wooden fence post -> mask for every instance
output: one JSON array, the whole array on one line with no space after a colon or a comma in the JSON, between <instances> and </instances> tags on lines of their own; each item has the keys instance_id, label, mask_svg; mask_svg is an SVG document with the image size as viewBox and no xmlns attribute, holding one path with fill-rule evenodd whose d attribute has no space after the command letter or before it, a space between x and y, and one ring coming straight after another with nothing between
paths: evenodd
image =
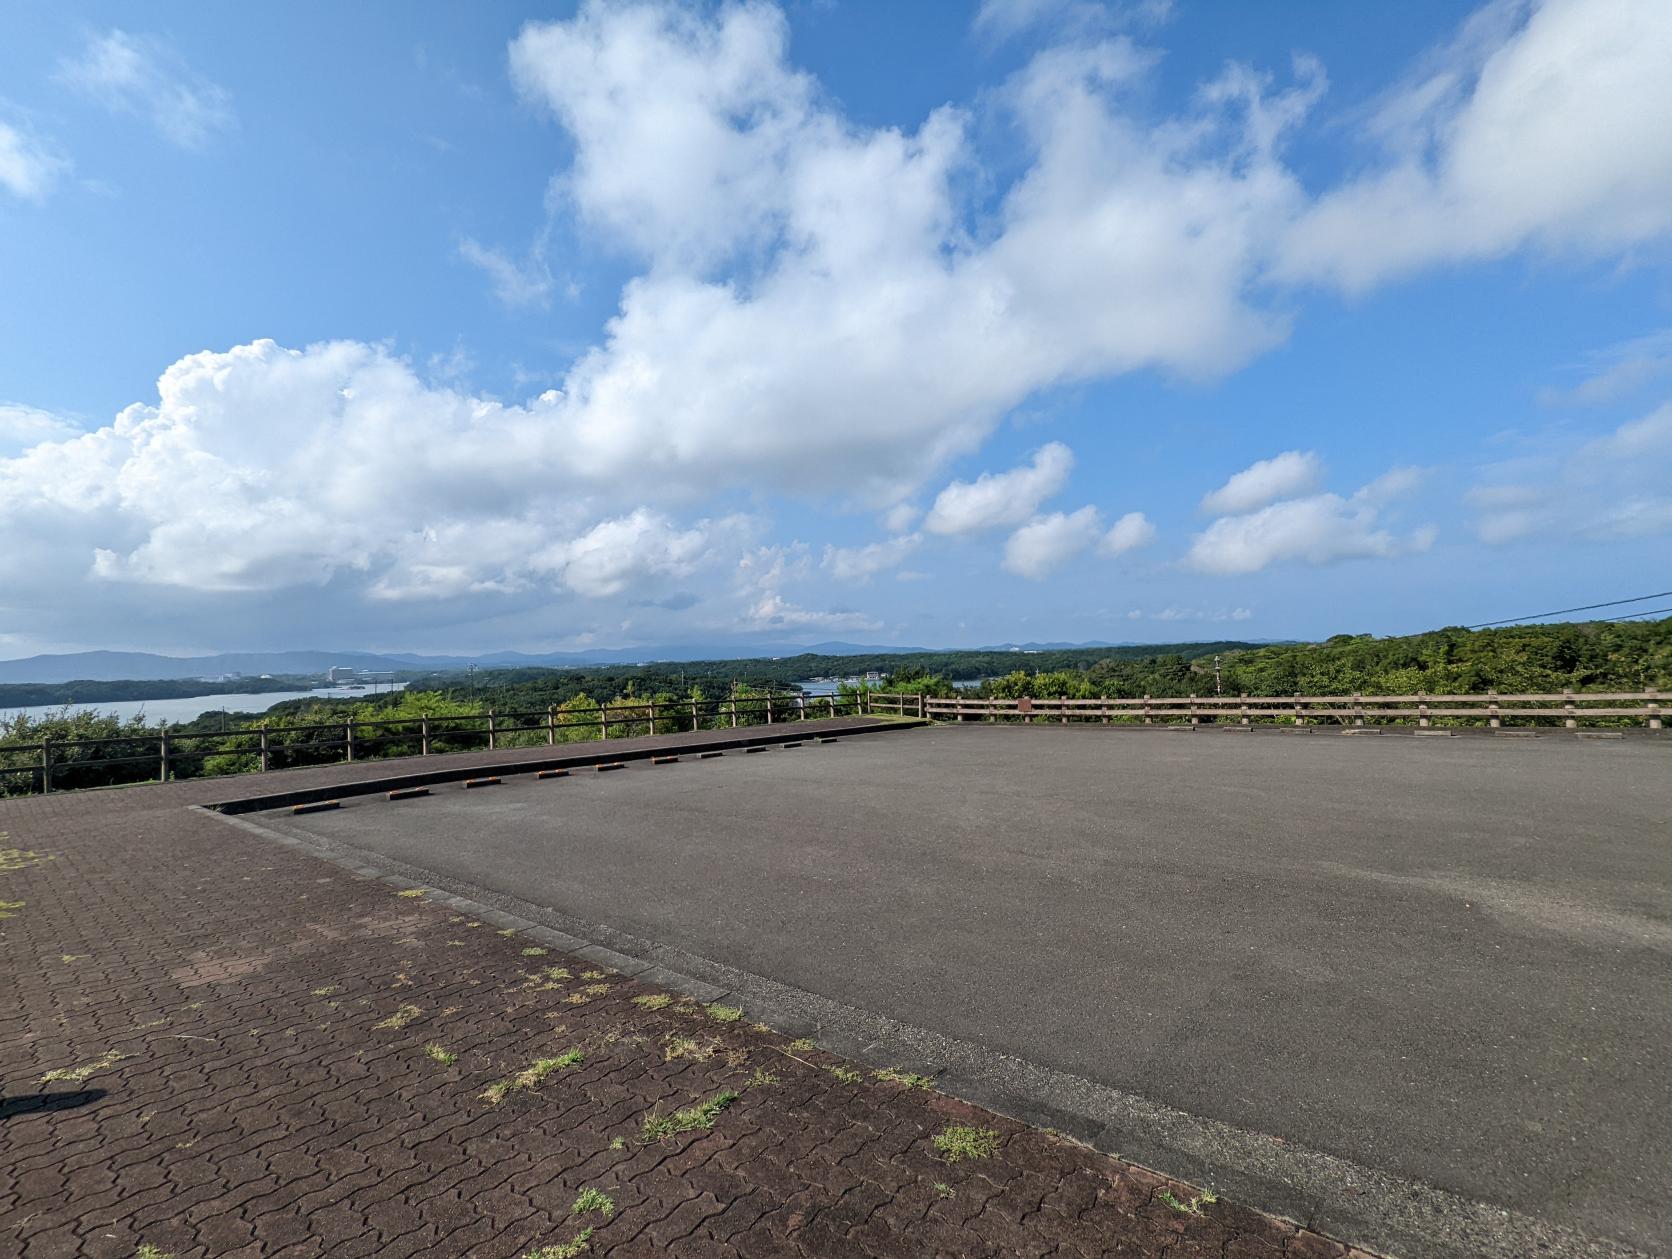
<instances>
[{"instance_id":1,"label":"wooden fence post","mask_svg":"<svg viewBox=\"0 0 1672 1259\"><path fill-rule=\"evenodd\" d=\"M169 781L170 763L170 757L168 739L167 726L165 722L159 733L159 765L160 781L165 782Z\"/></svg>"},{"instance_id":2,"label":"wooden fence post","mask_svg":"<svg viewBox=\"0 0 1672 1259\"><path fill-rule=\"evenodd\" d=\"M599 708L600 716L600 740L607 740L608 736L608 729L607 731L608 720L607 716L608 710L607 705L601 703Z\"/></svg>"},{"instance_id":3,"label":"wooden fence post","mask_svg":"<svg viewBox=\"0 0 1672 1259\"><path fill-rule=\"evenodd\" d=\"M1069 719L1068 712L1067 699L1066 695L1059 695L1059 702L1060 724L1068 724Z\"/></svg>"},{"instance_id":4,"label":"wooden fence post","mask_svg":"<svg viewBox=\"0 0 1672 1259\"><path fill-rule=\"evenodd\" d=\"M1658 730L1662 728L1661 709L1656 699L1657 689L1653 687L1645 688L1648 701L1646 705L1648 716L1648 728L1652 730Z\"/></svg>"},{"instance_id":5,"label":"wooden fence post","mask_svg":"<svg viewBox=\"0 0 1672 1259\"><path fill-rule=\"evenodd\" d=\"M1294 725L1298 727L1302 727L1306 724L1306 720L1301 701L1301 697L1299 693L1295 693L1293 697L1294 701Z\"/></svg>"},{"instance_id":6,"label":"wooden fence post","mask_svg":"<svg viewBox=\"0 0 1672 1259\"><path fill-rule=\"evenodd\" d=\"M555 718L555 705L548 705L546 728L548 746L554 746L556 725Z\"/></svg>"},{"instance_id":7,"label":"wooden fence post","mask_svg":"<svg viewBox=\"0 0 1672 1259\"><path fill-rule=\"evenodd\" d=\"M649 722L649 735L656 735L656 706L653 699L648 702Z\"/></svg>"},{"instance_id":8,"label":"wooden fence post","mask_svg":"<svg viewBox=\"0 0 1672 1259\"><path fill-rule=\"evenodd\" d=\"M268 723L264 721L261 725L259 736L259 748L260 772L267 772L271 769L270 760L270 741Z\"/></svg>"},{"instance_id":9,"label":"wooden fence post","mask_svg":"<svg viewBox=\"0 0 1672 1259\"><path fill-rule=\"evenodd\" d=\"M48 794L51 790L52 765L51 752L51 738L43 737L41 753L42 785L42 794Z\"/></svg>"},{"instance_id":10,"label":"wooden fence post","mask_svg":"<svg viewBox=\"0 0 1672 1259\"><path fill-rule=\"evenodd\" d=\"M1194 692L1189 694L1189 722L1192 727L1199 726L1199 717L1197 713L1195 701L1197 697Z\"/></svg>"},{"instance_id":11,"label":"wooden fence post","mask_svg":"<svg viewBox=\"0 0 1672 1259\"><path fill-rule=\"evenodd\" d=\"M1419 728L1425 728L1429 727L1431 723L1428 713L1428 706L1424 692L1418 692Z\"/></svg>"},{"instance_id":12,"label":"wooden fence post","mask_svg":"<svg viewBox=\"0 0 1672 1259\"><path fill-rule=\"evenodd\" d=\"M1493 729L1501 728L1500 712L1495 688L1490 688L1488 692L1489 702L1489 727Z\"/></svg>"},{"instance_id":13,"label":"wooden fence post","mask_svg":"<svg viewBox=\"0 0 1672 1259\"><path fill-rule=\"evenodd\" d=\"M355 722L352 715L345 720L345 745L346 759L349 763L355 760Z\"/></svg>"},{"instance_id":14,"label":"wooden fence post","mask_svg":"<svg viewBox=\"0 0 1672 1259\"><path fill-rule=\"evenodd\" d=\"M421 755L426 756L431 755L431 735L428 713L421 713L420 721L421 731Z\"/></svg>"},{"instance_id":15,"label":"wooden fence post","mask_svg":"<svg viewBox=\"0 0 1672 1259\"><path fill-rule=\"evenodd\" d=\"M738 725L737 708L735 695L728 697L727 706L729 710L730 726L732 729L736 729Z\"/></svg>"},{"instance_id":16,"label":"wooden fence post","mask_svg":"<svg viewBox=\"0 0 1672 1259\"><path fill-rule=\"evenodd\" d=\"M1144 703L1143 710L1143 724L1148 725L1152 724L1153 720L1151 709L1151 696L1146 693L1143 698Z\"/></svg>"},{"instance_id":17,"label":"wooden fence post","mask_svg":"<svg viewBox=\"0 0 1672 1259\"><path fill-rule=\"evenodd\" d=\"M698 700L693 696L690 701L691 710L692 730L694 732L700 729L700 721L698 707Z\"/></svg>"},{"instance_id":18,"label":"wooden fence post","mask_svg":"<svg viewBox=\"0 0 1672 1259\"><path fill-rule=\"evenodd\" d=\"M1249 713L1249 707L1247 703L1247 693L1241 693L1242 704L1241 705L1241 726L1245 728L1250 728L1251 724Z\"/></svg>"},{"instance_id":19,"label":"wooden fence post","mask_svg":"<svg viewBox=\"0 0 1672 1259\"><path fill-rule=\"evenodd\" d=\"M487 714L487 725L488 751L496 750L496 723L494 710L490 708Z\"/></svg>"},{"instance_id":20,"label":"wooden fence post","mask_svg":"<svg viewBox=\"0 0 1672 1259\"><path fill-rule=\"evenodd\" d=\"M773 724L773 697L770 689L766 692L765 701L766 724L770 725Z\"/></svg>"},{"instance_id":21,"label":"wooden fence post","mask_svg":"<svg viewBox=\"0 0 1672 1259\"><path fill-rule=\"evenodd\" d=\"M833 719L837 716L836 705L836 696L833 694L827 697L829 713L829 718Z\"/></svg>"},{"instance_id":22,"label":"wooden fence post","mask_svg":"<svg viewBox=\"0 0 1672 1259\"><path fill-rule=\"evenodd\" d=\"M1578 724L1576 718L1576 708L1573 691L1568 689L1563 692L1565 700L1564 710L1566 714L1564 724L1567 729L1576 729Z\"/></svg>"},{"instance_id":23,"label":"wooden fence post","mask_svg":"<svg viewBox=\"0 0 1672 1259\"><path fill-rule=\"evenodd\" d=\"M1354 705L1353 709L1356 726L1361 727L1365 725L1364 710L1360 693L1354 692L1353 697Z\"/></svg>"}]
</instances>

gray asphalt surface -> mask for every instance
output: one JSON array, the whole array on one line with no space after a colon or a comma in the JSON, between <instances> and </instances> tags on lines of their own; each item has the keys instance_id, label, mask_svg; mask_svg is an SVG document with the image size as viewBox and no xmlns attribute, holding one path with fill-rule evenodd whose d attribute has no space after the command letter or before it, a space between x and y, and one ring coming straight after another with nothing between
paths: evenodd
<instances>
[{"instance_id":1,"label":"gray asphalt surface","mask_svg":"<svg viewBox=\"0 0 1672 1259\"><path fill-rule=\"evenodd\" d=\"M364 798L329 814L261 819L284 830L341 842L1206 1117L1659 1253L1672 1246L1672 748L1668 742L1148 733L1038 727L909 730L784 750L488 788L396 803Z\"/></svg>"}]
</instances>

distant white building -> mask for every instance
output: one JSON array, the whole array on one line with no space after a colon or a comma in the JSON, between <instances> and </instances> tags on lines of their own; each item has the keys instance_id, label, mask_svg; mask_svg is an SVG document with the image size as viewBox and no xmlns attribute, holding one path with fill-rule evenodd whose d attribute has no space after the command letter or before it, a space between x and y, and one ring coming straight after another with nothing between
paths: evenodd
<instances>
[{"instance_id":1,"label":"distant white building","mask_svg":"<svg viewBox=\"0 0 1672 1259\"><path fill-rule=\"evenodd\" d=\"M352 683L356 681L357 673L355 668L347 666L334 666L329 669L326 676L327 682L334 685Z\"/></svg>"}]
</instances>

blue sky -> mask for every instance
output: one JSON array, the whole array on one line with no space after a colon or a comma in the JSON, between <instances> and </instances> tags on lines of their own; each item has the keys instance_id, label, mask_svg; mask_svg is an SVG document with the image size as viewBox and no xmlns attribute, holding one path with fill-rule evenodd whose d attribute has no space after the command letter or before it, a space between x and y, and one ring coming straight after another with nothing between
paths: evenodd
<instances>
[{"instance_id":1,"label":"blue sky","mask_svg":"<svg viewBox=\"0 0 1672 1259\"><path fill-rule=\"evenodd\" d=\"M1667 265L1672 216L1672 12L1657 2L1270 6L995 0L985 5L538 6L417 4L11 8L0 31L0 657L94 646L172 651L310 646L463 651L752 640L968 645L1027 639L1137 641L1405 632L1640 594L1672 586L1672 321Z\"/></svg>"}]
</instances>

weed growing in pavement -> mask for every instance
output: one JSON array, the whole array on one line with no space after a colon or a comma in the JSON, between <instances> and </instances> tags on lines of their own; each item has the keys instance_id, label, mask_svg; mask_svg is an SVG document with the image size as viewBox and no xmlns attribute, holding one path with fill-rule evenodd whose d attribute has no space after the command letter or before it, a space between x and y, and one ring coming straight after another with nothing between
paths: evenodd
<instances>
[{"instance_id":1,"label":"weed growing in pavement","mask_svg":"<svg viewBox=\"0 0 1672 1259\"><path fill-rule=\"evenodd\" d=\"M749 1082L750 1087L772 1086L780 1083L780 1077L774 1073L762 1067L756 1067Z\"/></svg>"},{"instance_id":2,"label":"weed growing in pavement","mask_svg":"<svg viewBox=\"0 0 1672 1259\"><path fill-rule=\"evenodd\" d=\"M954 1163L964 1159L990 1158L998 1151L999 1135L995 1130L962 1125L949 1125L945 1130L933 1137L933 1144L947 1163Z\"/></svg>"},{"instance_id":3,"label":"weed growing in pavement","mask_svg":"<svg viewBox=\"0 0 1672 1259\"><path fill-rule=\"evenodd\" d=\"M856 1084L862 1081L862 1075L856 1071L838 1065L827 1068L836 1079L846 1084Z\"/></svg>"},{"instance_id":4,"label":"weed growing in pavement","mask_svg":"<svg viewBox=\"0 0 1672 1259\"><path fill-rule=\"evenodd\" d=\"M873 1077L880 1081L901 1084L909 1088L917 1088L931 1091L934 1083L933 1078L922 1074L900 1072L891 1068L873 1070Z\"/></svg>"},{"instance_id":5,"label":"weed growing in pavement","mask_svg":"<svg viewBox=\"0 0 1672 1259\"><path fill-rule=\"evenodd\" d=\"M174 1259L173 1253L164 1251L150 1243L141 1243L135 1253L135 1259Z\"/></svg>"},{"instance_id":6,"label":"weed growing in pavement","mask_svg":"<svg viewBox=\"0 0 1672 1259\"><path fill-rule=\"evenodd\" d=\"M940 1198L947 1199L953 1198L955 1194L951 1187L943 1182L936 1182L933 1187Z\"/></svg>"},{"instance_id":7,"label":"weed growing in pavement","mask_svg":"<svg viewBox=\"0 0 1672 1259\"><path fill-rule=\"evenodd\" d=\"M711 1130L719 1114L740 1096L735 1092L721 1091L706 1101L664 1117L657 1108L644 1119L640 1137L641 1144L651 1144L682 1133L697 1130Z\"/></svg>"},{"instance_id":8,"label":"weed growing in pavement","mask_svg":"<svg viewBox=\"0 0 1672 1259\"><path fill-rule=\"evenodd\" d=\"M511 1077L491 1084L479 1097L496 1106L512 1093L536 1088L551 1073L577 1065L584 1060L584 1055L580 1049L571 1048L557 1057L536 1059L529 1067Z\"/></svg>"},{"instance_id":9,"label":"weed growing in pavement","mask_svg":"<svg viewBox=\"0 0 1672 1259\"><path fill-rule=\"evenodd\" d=\"M425 1056L438 1063L445 1066L451 1065L457 1061L457 1054L450 1051L438 1044L429 1044L424 1047L423 1052Z\"/></svg>"},{"instance_id":10,"label":"weed growing in pavement","mask_svg":"<svg viewBox=\"0 0 1672 1259\"><path fill-rule=\"evenodd\" d=\"M581 978L587 980L600 980L606 978L606 972L594 969L582 972Z\"/></svg>"},{"instance_id":11,"label":"weed growing in pavement","mask_svg":"<svg viewBox=\"0 0 1672 1259\"><path fill-rule=\"evenodd\" d=\"M606 995L610 990L610 985L606 983L594 983L585 986L582 991L590 996L596 997Z\"/></svg>"},{"instance_id":12,"label":"weed growing in pavement","mask_svg":"<svg viewBox=\"0 0 1672 1259\"><path fill-rule=\"evenodd\" d=\"M311 990L311 995L317 997L327 997L335 995L341 991L341 987L337 985L328 985Z\"/></svg>"},{"instance_id":13,"label":"weed growing in pavement","mask_svg":"<svg viewBox=\"0 0 1672 1259\"><path fill-rule=\"evenodd\" d=\"M576 1259L588 1249L587 1243L594 1230L589 1227L584 1229L569 1242L539 1248L525 1254L522 1259Z\"/></svg>"},{"instance_id":14,"label":"weed growing in pavement","mask_svg":"<svg viewBox=\"0 0 1672 1259\"><path fill-rule=\"evenodd\" d=\"M62 954L60 960L62 964L72 964L77 961L82 960L87 960L92 955Z\"/></svg>"},{"instance_id":15,"label":"weed growing in pavement","mask_svg":"<svg viewBox=\"0 0 1672 1259\"><path fill-rule=\"evenodd\" d=\"M727 1023L736 1022L741 1018L742 1012L741 1008L722 1005L717 1003L706 1005L705 1009L708 1016L716 1021Z\"/></svg>"},{"instance_id":16,"label":"weed growing in pavement","mask_svg":"<svg viewBox=\"0 0 1672 1259\"><path fill-rule=\"evenodd\" d=\"M626 1139L618 1135L610 1141L609 1149L613 1151L618 1151L626 1148Z\"/></svg>"},{"instance_id":17,"label":"weed growing in pavement","mask_svg":"<svg viewBox=\"0 0 1672 1259\"><path fill-rule=\"evenodd\" d=\"M757 1033L764 1034L771 1032L770 1027L763 1023L757 1022L751 1025L752 1030Z\"/></svg>"},{"instance_id":18,"label":"weed growing in pavement","mask_svg":"<svg viewBox=\"0 0 1672 1259\"><path fill-rule=\"evenodd\" d=\"M810 1052L816 1048L815 1042L809 1038L798 1038L790 1043L788 1047L791 1052L798 1053L803 1053Z\"/></svg>"},{"instance_id":19,"label":"weed growing in pavement","mask_svg":"<svg viewBox=\"0 0 1672 1259\"><path fill-rule=\"evenodd\" d=\"M1205 1189L1196 1195L1187 1203L1182 1201L1167 1189L1161 1189L1156 1196L1164 1203L1179 1213L1198 1216L1202 1214L1201 1206L1212 1205L1218 1201L1217 1195L1210 1189Z\"/></svg>"},{"instance_id":20,"label":"weed growing in pavement","mask_svg":"<svg viewBox=\"0 0 1672 1259\"><path fill-rule=\"evenodd\" d=\"M420 888L414 888L400 891L395 894L402 898L414 899L424 897L426 891Z\"/></svg>"},{"instance_id":21,"label":"weed growing in pavement","mask_svg":"<svg viewBox=\"0 0 1672 1259\"><path fill-rule=\"evenodd\" d=\"M672 1003L673 999L670 995L662 993L637 996L632 999L633 1003L648 1011L662 1010Z\"/></svg>"},{"instance_id":22,"label":"weed growing in pavement","mask_svg":"<svg viewBox=\"0 0 1672 1259\"><path fill-rule=\"evenodd\" d=\"M44 854L31 850L22 850L14 848L0 848L0 874L9 873L28 868L56 859L56 855ZM0 841L8 837L5 832L0 832Z\"/></svg>"},{"instance_id":23,"label":"weed growing in pavement","mask_svg":"<svg viewBox=\"0 0 1672 1259\"><path fill-rule=\"evenodd\" d=\"M664 1060L668 1062L684 1059L695 1061L705 1061L712 1057L716 1050L716 1045L712 1043L706 1045L693 1038L671 1036L666 1039L664 1051Z\"/></svg>"},{"instance_id":24,"label":"weed growing in pavement","mask_svg":"<svg viewBox=\"0 0 1672 1259\"><path fill-rule=\"evenodd\" d=\"M48 1072L41 1077L41 1083L50 1083L62 1081L81 1082L100 1071L109 1069L122 1060L126 1059L128 1055L112 1050L107 1052L100 1058L77 1067L56 1069Z\"/></svg>"},{"instance_id":25,"label":"weed growing in pavement","mask_svg":"<svg viewBox=\"0 0 1672 1259\"><path fill-rule=\"evenodd\" d=\"M395 1013L379 1023L374 1024L374 1030L401 1030L422 1014L420 1007L412 1004L403 1004Z\"/></svg>"},{"instance_id":26,"label":"weed growing in pavement","mask_svg":"<svg viewBox=\"0 0 1672 1259\"><path fill-rule=\"evenodd\" d=\"M615 1213L615 1203L610 1197L598 1190L589 1187L580 1193L571 1208L571 1214L580 1215L595 1211L600 1212L607 1217Z\"/></svg>"},{"instance_id":27,"label":"weed growing in pavement","mask_svg":"<svg viewBox=\"0 0 1672 1259\"><path fill-rule=\"evenodd\" d=\"M506 937L510 937L518 934L515 928L506 928L498 931L496 934Z\"/></svg>"},{"instance_id":28,"label":"weed growing in pavement","mask_svg":"<svg viewBox=\"0 0 1672 1259\"><path fill-rule=\"evenodd\" d=\"M534 946L521 949L521 955L527 957L545 956L549 951L543 947Z\"/></svg>"},{"instance_id":29,"label":"weed growing in pavement","mask_svg":"<svg viewBox=\"0 0 1672 1259\"><path fill-rule=\"evenodd\" d=\"M19 901L0 901L0 920L9 919L16 916L15 911L26 907L26 901Z\"/></svg>"}]
</instances>

